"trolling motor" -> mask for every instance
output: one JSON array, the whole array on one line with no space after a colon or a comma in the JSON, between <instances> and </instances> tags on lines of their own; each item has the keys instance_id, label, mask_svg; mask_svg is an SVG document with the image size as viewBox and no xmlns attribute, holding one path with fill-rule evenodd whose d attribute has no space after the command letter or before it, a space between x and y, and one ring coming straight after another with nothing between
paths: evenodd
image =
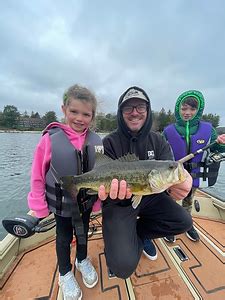
<instances>
[{"instance_id":1,"label":"trolling motor","mask_svg":"<svg viewBox=\"0 0 225 300\"><path fill-rule=\"evenodd\" d=\"M11 218L6 218L2 220L2 224L4 228L5 228L7 232L19 238L27 238L37 233L45 232L55 227L55 221L54 217L50 219L46 220L43 219L43 220L30 215L26 215L26 216Z\"/></svg>"}]
</instances>

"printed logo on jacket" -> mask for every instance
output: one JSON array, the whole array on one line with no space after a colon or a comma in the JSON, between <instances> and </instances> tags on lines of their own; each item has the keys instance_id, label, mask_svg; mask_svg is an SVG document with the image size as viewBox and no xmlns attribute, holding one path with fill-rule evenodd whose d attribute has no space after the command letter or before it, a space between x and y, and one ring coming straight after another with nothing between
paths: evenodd
<instances>
[{"instance_id":1,"label":"printed logo on jacket","mask_svg":"<svg viewBox=\"0 0 225 300\"><path fill-rule=\"evenodd\" d=\"M150 160L155 158L154 150L149 150L147 153L149 161Z\"/></svg>"}]
</instances>

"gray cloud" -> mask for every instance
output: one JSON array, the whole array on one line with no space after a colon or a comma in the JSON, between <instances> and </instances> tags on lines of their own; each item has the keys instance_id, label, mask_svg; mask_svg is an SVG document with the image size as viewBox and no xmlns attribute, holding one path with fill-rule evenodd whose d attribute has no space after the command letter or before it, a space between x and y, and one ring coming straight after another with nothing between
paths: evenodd
<instances>
[{"instance_id":1,"label":"gray cloud","mask_svg":"<svg viewBox=\"0 0 225 300\"><path fill-rule=\"evenodd\" d=\"M1 3L0 32L1 45L0 50L0 111L8 104L14 105L21 111L37 111L41 114L54 109L59 117L62 94L66 88L75 83L80 83L92 89L100 100L100 110L106 112L115 112L119 95L128 87L134 84L143 87L148 93L152 101L153 110L159 111L162 107L173 110L176 99L181 92L188 89L197 89L202 91L206 99L205 113L218 113L221 118L221 125L225 125L225 112L221 109L223 98L225 98L225 64L224 60L225 44L225 3L221 0L210 1L204 0L197 1L174 0L158 4L154 1L79 1L17 1L9 0Z\"/></svg>"}]
</instances>

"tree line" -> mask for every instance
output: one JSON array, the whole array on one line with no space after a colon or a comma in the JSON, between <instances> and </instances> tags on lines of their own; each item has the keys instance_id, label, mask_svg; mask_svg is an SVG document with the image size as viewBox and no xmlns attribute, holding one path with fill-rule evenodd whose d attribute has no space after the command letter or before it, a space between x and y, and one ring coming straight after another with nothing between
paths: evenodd
<instances>
[{"instance_id":1,"label":"tree line","mask_svg":"<svg viewBox=\"0 0 225 300\"><path fill-rule=\"evenodd\" d=\"M14 129L23 130L27 129L32 130L43 130L46 126L52 122L58 121L55 111L48 111L41 117L38 112L32 112L30 116L26 111L24 113L20 113L17 108L13 105L6 105L2 111L0 111L0 129ZM99 132L110 132L117 128L117 121L116 114L97 113L96 120L94 125L94 129ZM163 108L158 112L153 111L153 130L162 132L167 125L175 122L175 117L171 110L167 111ZM219 126L220 118L217 114L208 114L204 114L201 119L212 123L215 128ZM31 121L37 120L35 122L24 122L24 120ZM34 126L36 122L38 126ZM31 126L28 128L25 126Z\"/></svg>"},{"instance_id":2,"label":"tree line","mask_svg":"<svg viewBox=\"0 0 225 300\"><path fill-rule=\"evenodd\" d=\"M32 110L31 115L29 115L26 110L24 113L20 113L17 108L13 105L6 105L3 110L4 111L0 111L0 128L3 129L17 129L21 130L26 129L33 130L31 129L41 130L45 128L49 123L57 121L56 113L53 111L49 111L47 112L41 117L39 113L37 112L33 112ZM28 122L27 122L23 122L27 120ZM31 120L34 122L29 122ZM38 124L38 126L35 125Z\"/></svg>"}]
</instances>

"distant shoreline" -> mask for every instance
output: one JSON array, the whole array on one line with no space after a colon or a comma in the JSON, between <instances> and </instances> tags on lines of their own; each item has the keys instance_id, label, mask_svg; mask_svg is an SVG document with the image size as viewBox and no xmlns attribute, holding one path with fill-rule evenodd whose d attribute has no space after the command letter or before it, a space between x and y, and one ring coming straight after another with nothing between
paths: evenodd
<instances>
[{"instance_id":1,"label":"distant shoreline","mask_svg":"<svg viewBox=\"0 0 225 300\"><path fill-rule=\"evenodd\" d=\"M41 133L44 131L40 130L25 130L9 129L0 129L0 133ZM225 126L218 126L216 129L218 135L223 134L225 133ZM97 133L99 133L98 131ZM104 134L106 134L105 132Z\"/></svg>"},{"instance_id":2,"label":"distant shoreline","mask_svg":"<svg viewBox=\"0 0 225 300\"><path fill-rule=\"evenodd\" d=\"M28 131L24 130L23 131L17 130L6 129L4 130L0 130L0 133L42 133L42 131L34 131L30 130L32 131L26 130Z\"/></svg>"}]
</instances>

